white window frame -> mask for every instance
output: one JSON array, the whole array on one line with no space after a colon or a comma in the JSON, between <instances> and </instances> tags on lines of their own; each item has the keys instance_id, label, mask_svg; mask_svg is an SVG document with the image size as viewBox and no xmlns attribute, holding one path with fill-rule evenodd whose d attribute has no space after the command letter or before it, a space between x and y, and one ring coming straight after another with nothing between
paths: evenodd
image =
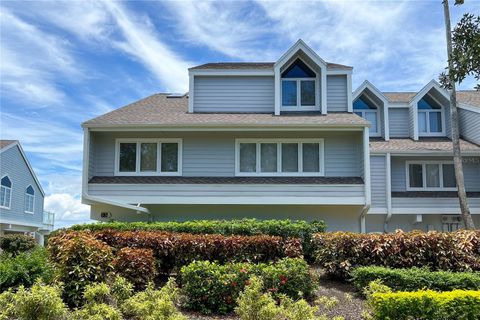
<instances>
[{"instance_id":1,"label":"white window frame","mask_svg":"<svg viewBox=\"0 0 480 320\"><path fill-rule=\"evenodd\" d=\"M253 139L235 139L235 175L238 176L324 176L325 172L324 167L325 163L324 150L324 139L318 139L314 138L310 139ZM260 146L264 143L277 143L277 172L261 172ZM282 143L298 143L298 172L282 172L282 151L281 147ZM256 143L256 172L240 172L240 143ZM303 143L319 143L319 172L303 172Z\"/></svg>"},{"instance_id":2,"label":"white window frame","mask_svg":"<svg viewBox=\"0 0 480 320\"><path fill-rule=\"evenodd\" d=\"M318 84L317 77L313 78L282 78L281 91L281 100L282 104L281 109L283 111L313 111L318 110L317 102L318 96L317 92L318 90ZM297 104L294 106L283 106L283 81L296 81L297 99ZM301 105L301 81L314 81L314 105L310 105L306 106Z\"/></svg>"},{"instance_id":3,"label":"white window frame","mask_svg":"<svg viewBox=\"0 0 480 320\"><path fill-rule=\"evenodd\" d=\"M380 113L379 111L379 109L377 105L377 109L353 109L353 112L356 113L361 113L361 117L365 119L366 120L365 112L371 112L375 113L377 121L376 132L374 133L373 134L370 130L369 132L369 136L372 137L380 137L381 135Z\"/></svg>"},{"instance_id":4,"label":"white window frame","mask_svg":"<svg viewBox=\"0 0 480 320\"><path fill-rule=\"evenodd\" d=\"M452 188L453 187L444 187L443 176L443 165L452 165L454 161L443 161L437 160L435 161L406 161L406 190L409 191L456 191L457 189L456 187ZM439 164L439 177L440 187L427 187L426 168L426 164ZM410 187L409 173L409 169L410 165L422 165L422 177L423 187L419 188L420 187Z\"/></svg>"},{"instance_id":5,"label":"white window frame","mask_svg":"<svg viewBox=\"0 0 480 320\"><path fill-rule=\"evenodd\" d=\"M417 125L418 135L422 137L434 137L445 136L446 134L446 123L445 108L435 99L431 96L429 97L434 100L440 107L440 109L419 109L418 106L419 101L418 103L417 101ZM430 132L430 120L429 120L431 111L432 112L440 112L441 121L442 127L442 131L440 132ZM426 113L426 125L427 131L425 132L421 132L420 130L419 117L420 112Z\"/></svg>"},{"instance_id":6,"label":"white window frame","mask_svg":"<svg viewBox=\"0 0 480 320\"><path fill-rule=\"evenodd\" d=\"M25 207L24 212L30 214L34 214L35 208L35 189L32 185L28 185L25 189L24 200L24 205ZM26 205L27 199L27 198L32 197L32 211L29 211ZM32 195L27 193L27 191L29 187L32 187L33 191L34 189L34 194Z\"/></svg>"},{"instance_id":7,"label":"white window frame","mask_svg":"<svg viewBox=\"0 0 480 320\"><path fill-rule=\"evenodd\" d=\"M160 138L162 139L154 138L124 138L120 139L116 139L115 148L115 166L114 175L117 176L182 176L182 157L183 151L182 142L183 142L181 138ZM157 170L153 172L144 172L140 171L140 149L141 143L157 143ZM178 143L177 162L178 166L176 172L161 172L161 143ZM135 172L122 172L119 170L120 164L120 143L136 143L136 159Z\"/></svg>"},{"instance_id":8,"label":"white window frame","mask_svg":"<svg viewBox=\"0 0 480 320\"><path fill-rule=\"evenodd\" d=\"M7 174L3 176L0 178L2 179L6 177L10 180L11 186L12 187L8 187L1 185L0 186L1 189L9 189L10 192L8 202L8 206L3 206L3 204L0 204L0 208L5 209L11 210L11 201L12 195L13 183L9 175Z\"/></svg>"}]
</instances>

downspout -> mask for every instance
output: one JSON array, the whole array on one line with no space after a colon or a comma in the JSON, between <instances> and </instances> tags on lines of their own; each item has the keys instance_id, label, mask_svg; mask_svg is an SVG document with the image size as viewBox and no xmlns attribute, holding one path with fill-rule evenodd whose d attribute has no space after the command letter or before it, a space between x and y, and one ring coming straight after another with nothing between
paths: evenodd
<instances>
[{"instance_id":1,"label":"downspout","mask_svg":"<svg viewBox=\"0 0 480 320\"><path fill-rule=\"evenodd\" d=\"M384 226L384 232L387 233L388 231L388 224L390 221L392 217L392 211L391 190L391 154L387 152L386 157L386 188L387 210L387 215L385 219Z\"/></svg>"},{"instance_id":2,"label":"downspout","mask_svg":"<svg viewBox=\"0 0 480 320\"><path fill-rule=\"evenodd\" d=\"M365 206L362 208L360 216L360 227L361 233L366 233L366 215L370 209L371 203L371 188L370 169L369 134L369 127L364 127L363 136L363 143L364 165L364 174L365 196Z\"/></svg>"},{"instance_id":3,"label":"downspout","mask_svg":"<svg viewBox=\"0 0 480 320\"><path fill-rule=\"evenodd\" d=\"M371 206L366 204L362 209L360 215L360 225L361 233L366 233L366 215L368 212Z\"/></svg>"}]
</instances>

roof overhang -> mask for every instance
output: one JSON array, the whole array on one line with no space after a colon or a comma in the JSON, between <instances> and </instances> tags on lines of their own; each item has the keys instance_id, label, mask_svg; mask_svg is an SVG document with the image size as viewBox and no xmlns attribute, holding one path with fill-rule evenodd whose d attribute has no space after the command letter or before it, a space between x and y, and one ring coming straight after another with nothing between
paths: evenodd
<instances>
[{"instance_id":1,"label":"roof overhang","mask_svg":"<svg viewBox=\"0 0 480 320\"><path fill-rule=\"evenodd\" d=\"M233 124L221 125L168 125L154 125L150 124L142 125L133 124L117 125L82 125L83 128L92 131L361 131L366 127L370 127L370 124L364 123L366 124L345 124L341 125L321 124L269 125L237 125Z\"/></svg>"}]
</instances>

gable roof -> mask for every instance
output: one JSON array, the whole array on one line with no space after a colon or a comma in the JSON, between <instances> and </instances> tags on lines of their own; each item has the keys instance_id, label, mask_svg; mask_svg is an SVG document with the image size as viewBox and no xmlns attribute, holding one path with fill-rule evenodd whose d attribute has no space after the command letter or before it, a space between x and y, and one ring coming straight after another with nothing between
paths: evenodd
<instances>
[{"instance_id":1,"label":"gable roof","mask_svg":"<svg viewBox=\"0 0 480 320\"><path fill-rule=\"evenodd\" d=\"M20 143L18 140L0 140L0 154L16 146L17 147L25 162L28 168L38 187L43 196L45 196L45 193L40 182L37 177Z\"/></svg>"},{"instance_id":2,"label":"gable roof","mask_svg":"<svg viewBox=\"0 0 480 320\"><path fill-rule=\"evenodd\" d=\"M480 91L472 90L457 90L457 99L459 103L463 103L471 106L480 108ZM383 92L383 93L391 103L409 103L417 93L415 92Z\"/></svg>"},{"instance_id":3,"label":"gable roof","mask_svg":"<svg viewBox=\"0 0 480 320\"><path fill-rule=\"evenodd\" d=\"M236 70L241 69L269 69L267 70L273 69L275 62L218 62L216 63L207 63L190 68L188 70L202 70L206 69L219 70L225 70L232 69ZM336 69L351 69L353 67L335 63L326 62L327 68Z\"/></svg>"},{"instance_id":4,"label":"gable roof","mask_svg":"<svg viewBox=\"0 0 480 320\"><path fill-rule=\"evenodd\" d=\"M296 126L308 127L337 126L354 126L363 127L371 125L366 120L352 113L331 113L324 115L317 112L313 113L293 113L276 116L271 113L188 113L188 100L186 96L179 98L167 98L168 94L155 94L146 98L82 123L82 127L111 127L120 126L143 127L175 127L179 128L190 127L226 127L230 128L235 127L240 128L249 127L270 128Z\"/></svg>"}]
</instances>

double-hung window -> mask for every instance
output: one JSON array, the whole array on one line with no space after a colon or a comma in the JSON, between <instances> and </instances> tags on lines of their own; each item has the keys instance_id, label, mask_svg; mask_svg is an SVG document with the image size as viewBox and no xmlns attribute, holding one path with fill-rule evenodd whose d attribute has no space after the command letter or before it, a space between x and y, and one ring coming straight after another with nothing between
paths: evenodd
<instances>
[{"instance_id":1,"label":"double-hung window","mask_svg":"<svg viewBox=\"0 0 480 320\"><path fill-rule=\"evenodd\" d=\"M444 115L443 108L430 97L427 95L418 102L418 128L420 136L440 136L444 135Z\"/></svg>"},{"instance_id":2,"label":"double-hung window","mask_svg":"<svg viewBox=\"0 0 480 320\"><path fill-rule=\"evenodd\" d=\"M317 101L317 86L316 73L309 68L304 62L297 58L281 75L282 81L282 87L281 91L282 99L282 110L289 111L314 110L316 109Z\"/></svg>"},{"instance_id":3,"label":"double-hung window","mask_svg":"<svg viewBox=\"0 0 480 320\"><path fill-rule=\"evenodd\" d=\"M380 116L379 111L377 107L367 99L360 97L355 101L353 105L353 109L354 113L365 119L371 123L370 132L370 136L380 136L380 132L379 128L380 120L379 122Z\"/></svg>"},{"instance_id":4,"label":"double-hung window","mask_svg":"<svg viewBox=\"0 0 480 320\"><path fill-rule=\"evenodd\" d=\"M407 174L407 190L412 191L430 191L441 190L452 191L456 190L456 182L454 168L453 162L439 161L413 162L408 161L406 170Z\"/></svg>"},{"instance_id":5,"label":"double-hung window","mask_svg":"<svg viewBox=\"0 0 480 320\"><path fill-rule=\"evenodd\" d=\"M25 193L25 212L28 213L34 213L35 192L32 186L31 185L27 187Z\"/></svg>"},{"instance_id":6,"label":"double-hung window","mask_svg":"<svg viewBox=\"0 0 480 320\"><path fill-rule=\"evenodd\" d=\"M4 176L1 180L0 195L0 206L1 208L10 209L11 201L11 195L12 185L11 181L8 176Z\"/></svg>"},{"instance_id":7,"label":"double-hung window","mask_svg":"<svg viewBox=\"0 0 480 320\"><path fill-rule=\"evenodd\" d=\"M115 175L141 175L145 176L164 175L181 175L181 167L182 139L118 139L116 144Z\"/></svg>"},{"instance_id":8,"label":"double-hung window","mask_svg":"<svg viewBox=\"0 0 480 320\"><path fill-rule=\"evenodd\" d=\"M264 176L324 176L324 147L323 139L238 139L236 142L236 175L241 176L253 176L257 175Z\"/></svg>"}]
</instances>

